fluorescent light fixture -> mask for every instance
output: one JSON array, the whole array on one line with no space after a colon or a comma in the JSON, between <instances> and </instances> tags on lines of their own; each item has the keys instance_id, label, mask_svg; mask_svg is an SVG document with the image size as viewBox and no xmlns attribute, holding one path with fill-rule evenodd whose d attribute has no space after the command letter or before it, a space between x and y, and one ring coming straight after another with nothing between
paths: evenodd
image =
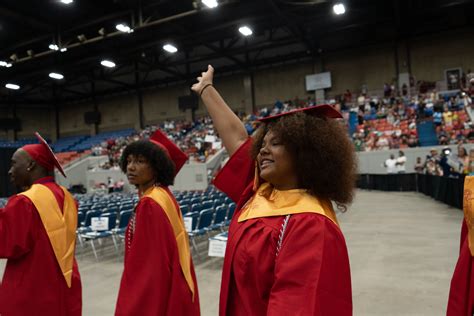
<instances>
[{"instance_id":1,"label":"fluorescent light fixture","mask_svg":"<svg viewBox=\"0 0 474 316\"><path fill-rule=\"evenodd\" d=\"M60 52L66 52L67 50L68 49L64 47L60 49Z\"/></svg>"},{"instance_id":2,"label":"fluorescent light fixture","mask_svg":"<svg viewBox=\"0 0 474 316\"><path fill-rule=\"evenodd\" d=\"M346 11L344 4L340 3L338 3L333 6L333 10L336 15L341 15L345 13Z\"/></svg>"},{"instance_id":3,"label":"fluorescent light fixture","mask_svg":"<svg viewBox=\"0 0 474 316\"><path fill-rule=\"evenodd\" d=\"M217 0L202 0L202 3L209 8L214 8L218 6L218 4Z\"/></svg>"},{"instance_id":4,"label":"fluorescent light fixture","mask_svg":"<svg viewBox=\"0 0 474 316\"><path fill-rule=\"evenodd\" d=\"M252 29L251 31L250 27L246 26L243 26L239 28L239 32L243 35L245 36L249 36L253 34Z\"/></svg>"},{"instance_id":5,"label":"fluorescent light fixture","mask_svg":"<svg viewBox=\"0 0 474 316\"><path fill-rule=\"evenodd\" d=\"M8 83L4 86L9 89L16 90L20 89L20 86L15 84L9 83Z\"/></svg>"},{"instance_id":6,"label":"fluorescent light fixture","mask_svg":"<svg viewBox=\"0 0 474 316\"><path fill-rule=\"evenodd\" d=\"M64 78L64 76L63 75L59 73L51 72L49 75L49 77L55 79L60 80Z\"/></svg>"},{"instance_id":7,"label":"fluorescent light fixture","mask_svg":"<svg viewBox=\"0 0 474 316\"><path fill-rule=\"evenodd\" d=\"M49 47L49 49L57 51L59 50L59 46L55 44L50 44Z\"/></svg>"},{"instance_id":8,"label":"fluorescent light fixture","mask_svg":"<svg viewBox=\"0 0 474 316\"><path fill-rule=\"evenodd\" d=\"M165 44L163 47L164 50L170 53L176 53L178 50L174 45L170 44Z\"/></svg>"},{"instance_id":9,"label":"fluorescent light fixture","mask_svg":"<svg viewBox=\"0 0 474 316\"><path fill-rule=\"evenodd\" d=\"M12 66L12 64L4 61L0 61L0 67L4 67L8 68Z\"/></svg>"},{"instance_id":10,"label":"fluorescent light fixture","mask_svg":"<svg viewBox=\"0 0 474 316\"><path fill-rule=\"evenodd\" d=\"M121 32L128 33L132 33L133 31L129 26L122 24L117 24L116 27L117 30Z\"/></svg>"},{"instance_id":11,"label":"fluorescent light fixture","mask_svg":"<svg viewBox=\"0 0 474 316\"><path fill-rule=\"evenodd\" d=\"M116 65L115 63L109 60L102 60L101 63L102 66L110 68L114 68Z\"/></svg>"},{"instance_id":12,"label":"fluorescent light fixture","mask_svg":"<svg viewBox=\"0 0 474 316\"><path fill-rule=\"evenodd\" d=\"M65 4L69 4L73 3L73 0L60 0L60 2Z\"/></svg>"}]
</instances>

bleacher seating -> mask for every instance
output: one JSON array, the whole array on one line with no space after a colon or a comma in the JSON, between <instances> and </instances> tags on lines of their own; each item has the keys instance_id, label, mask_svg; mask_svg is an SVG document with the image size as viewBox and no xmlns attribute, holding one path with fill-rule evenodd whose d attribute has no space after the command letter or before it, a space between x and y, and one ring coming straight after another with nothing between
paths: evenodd
<instances>
[{"instance_id":1,"label":"bleacher seating","mask_svg":"<svg viewBox=\"0 0 474 316\"><path fill-rule=\"evenodd\" d=\"M90 137L91 136L83 135L79 135L77 136L73 136L61 138L56 141L52 146L53 150L57 153L74 151L70 148L72 148L76 145L84 141Z\"/></svg>"},{"instance_id":2,"label":"bleacher seating","mask_svg":"<svg viewBox=\"0 0 474 316\"><path fill-rule=\"evenodd\" d=\"M81 141L70 148L70 150L77 151L82 151L90 149L92 147L110 139L116 139L121 137L125 137L129 136L136 131L133 129L125 129L123 130L113 131L100 133L95 136L89 137Z\"/></svg>"}]
</instances>

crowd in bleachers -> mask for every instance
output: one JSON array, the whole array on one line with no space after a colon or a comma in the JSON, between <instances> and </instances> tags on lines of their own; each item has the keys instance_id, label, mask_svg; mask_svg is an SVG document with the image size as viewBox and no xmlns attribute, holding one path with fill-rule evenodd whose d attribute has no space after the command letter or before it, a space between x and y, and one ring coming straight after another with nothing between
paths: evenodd
<instances>
[{"instance_id":1,"label":"crowd in bleachers","mask_svg":"<svg viewBox=\"0 0 474 316\"><path fill-rule=\"evenodd\" d=\"M399 92L392 86L385 85L384 98L370 97L361 93L354 101L349 90L341 98L343 109L357 112L358 122L357 129L352 136L357 151L369 151L383 149L395 149L419 146L417 122L428 120L435 124L438 141L440 145L465 143L474 141L473 127L467 111L473 106L470 93L474 94L474 90L456 92L449 94L440 94L433 90L422 93L418 93L411 97L407 96L407 91Z\"/></svg>"},{"instance_id":2,"label":"crowd in bleachers","mask_svg":"<svg viewBox=\"0 0 474 316\"><path fill-rule=\"evenodd\" d=\"M190 157L190 161L204 162L219 149L221 148L221 141L214 131L211 120L207 115L192 122L181 120L177 121L173 120L165 120L162 124L149 126L140 131L136 131L126 136L122 136L115 138L104 139L102 142L92 147L92 154L97 156L102 155L108 155L109 161L100 166L103 169L119 169L118 165L123 149L132 142L142 139L147 139L159 128Z\"/></svg>"}]
</instances>

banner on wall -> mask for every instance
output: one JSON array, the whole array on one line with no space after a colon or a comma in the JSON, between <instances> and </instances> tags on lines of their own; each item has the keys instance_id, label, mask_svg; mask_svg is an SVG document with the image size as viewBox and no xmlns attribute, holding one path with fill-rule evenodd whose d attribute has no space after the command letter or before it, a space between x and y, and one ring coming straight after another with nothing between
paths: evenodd
<instances>
[{"instance_id":1,"label":"banner on wall","mask_svg":"<svg viewBox=\"0 0 474 316\"><path fill-rule=\"evenodd\" d=\"M309 91L320 90L333 87L332 86L331 77L331 73L329 72L326 72L322 73L314 74L310 75L306 75L305 80L306 86L306 90Z\"/></svg>"}]
</instances>

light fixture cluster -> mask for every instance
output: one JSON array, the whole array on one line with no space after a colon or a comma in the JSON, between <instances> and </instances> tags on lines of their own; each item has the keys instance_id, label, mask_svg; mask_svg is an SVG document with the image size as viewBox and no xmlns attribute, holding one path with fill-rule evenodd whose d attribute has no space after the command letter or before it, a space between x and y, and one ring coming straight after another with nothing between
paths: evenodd
<instances>
[{"instance_id":1,"label":"light fixture cluster","mask_svg":"<svg viewBox=\"0 0 474 316\"><path fill-rule=\"evenodd\" d=\"M134 32L134 30L126 24L122 23L115 25L115 27L118 31L129 34ZM245 37L251 36L253 32L249 25L243 25L238 28L238 31ZM174 54L178 52L178 48L172 43L165 43L162 47L167 53ZM218 7L218 0L201 0L201 3L208 8L212 9ZM104 59L99 63L106 68L112 68L116 67L116 63L109 59ZM68 51L66 47L62 47L52 42L48 47L50 50L62 52ZM64 79L64 75L58 72L49 72L49 77L56 80L60 80ZM5 87L12 90L19 90L20 86L13 83L7 83ZM4 61L0 61L0 67L4 67L7 68L12 67L12 63ZM85 43L87 39L84 34L77 36L80 43ZM74 0L57 0L64 4L70 4L74 2ZM15 54L11 54L10 58L13 62L17 61L19 57ZM102 37L107 35L104 28L101 28L98 32ZM27 54L31 57L34 57L34 52L30 49ZM345 11L344 7L341 3L342 7L338 7L337 12ZM333 9L336 12L336 4ZM341 13L335 13L338 14L343 14Z\"/></svg>"},{"instance_id":2,"label":"light fixture cluster","mask_svg":"<svg viewBox=\"0 0 474 316\"><path fill-rule=\"evenodd\" d=\"M343 3L336 3L335 5L334 3L333 10L336 15L340 15L345 14L346 10L346 9Z\"/></svg>"}]
</instances>

